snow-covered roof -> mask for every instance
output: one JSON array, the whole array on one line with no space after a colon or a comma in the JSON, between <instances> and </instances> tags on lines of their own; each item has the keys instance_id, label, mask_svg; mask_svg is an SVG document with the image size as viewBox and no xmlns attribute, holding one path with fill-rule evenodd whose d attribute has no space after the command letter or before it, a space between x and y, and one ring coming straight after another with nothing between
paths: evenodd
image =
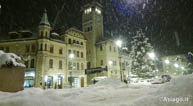
<instances>
[{"instance_id":1,"label":"snow-covered roof","mask_svg":"<svg viewBox=\"0 0 193 106\"><path fill-rule=\"evenodd\" d=\"M15 54L13 53L6 53L1 50L0 51L0 67L2 67L4 65L10 65L14 66L25 67L25 65L21 63L16 62L22 59L21 58Z\"/></svg>"},{"instance_id":2,"label":"snow-covered roof","mask_svg":"<svg viewBox=\"0 0 193 106\"><path fill-rule=\"evenodd\" d=\"M59 36L59 34L55 32L54 32L52 33L51 34L51 35L55 35Z\"/></svg>"}]
</instances>

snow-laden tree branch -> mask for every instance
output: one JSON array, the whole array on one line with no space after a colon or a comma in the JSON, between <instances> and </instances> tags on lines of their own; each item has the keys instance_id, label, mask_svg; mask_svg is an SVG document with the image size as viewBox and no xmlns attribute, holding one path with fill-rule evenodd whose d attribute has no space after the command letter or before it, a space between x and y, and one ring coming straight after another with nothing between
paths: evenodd
<instances>
[{"instance_id":1,"label":"snow-laden tree branch","mask_svg":"<svg viewBox=\"0 0 193 106\"><path fill-rule=\"evenodd\" d=\"M0 50L0 68L3 66L14 66L25 67L25 65L21 63L18 63L19 60L20 62L21 58L20 57L13 53L6 53Z\"/></svg>"}]
</instances>

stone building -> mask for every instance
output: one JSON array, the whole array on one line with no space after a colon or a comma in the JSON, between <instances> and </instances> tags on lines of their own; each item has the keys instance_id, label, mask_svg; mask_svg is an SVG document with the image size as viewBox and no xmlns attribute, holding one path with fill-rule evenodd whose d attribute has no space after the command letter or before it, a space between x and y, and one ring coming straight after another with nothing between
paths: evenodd
<instances>
[{"instance_id":1,"label":"stone building","mask_svg":"<svg viewBox=\"0 0 193 106\"><path fill-rule=\"evenodd\" d=\"M162 57L162 61L163 69L162 74L165 75L169 75L173 77L180 76L178 75L183 75L186 70L186 66L188 63L187 58L186 60L186 56L185 54L181 54L179 55L173 55Z\"/></svg>"},{"instance_id":2,"label":"stone building","mask_svg":"<svg viewBox=\"0 0 193 106\"><path fill-rule=\"evenodd\" d=\"M120 68L121 70L120 64L120 60L119 58L121 54L120 55L118 47L115 43L116 39L111 38L107 37L108 36L104 34L103 17L103 6L100 4L96 2L93 2L86 5L81 9L83 10L82 17L82 29L87 40L87 67L88 69L86 71L88 84L92 84L92 79L95 77L100 77L105 78L103 77L114 78L119 78L121 77L121 73Z\"/></svg>"},{"instance_id":3,"label":"stone building","mask_svg":"<svg viewBox=\"0 0 193 106\"><path fill-rule=\"evenodd\" d=\"M6 52L10 52L15 53L23 58L27 69L25 76L25 86L32 86L46 88L63 88L68 86L77 87L82 87L87 86L86 78L85 74L86 64L86 41L84 36L82 32L74 28L68 29L66 32L59 34L51 32L51 27L49 23L46 11L45 11L42 18L38 28L38 34L33 33L27 30L18 31L9 33L9 39L0 41L0 49ZM69 58L70 53L73 53L75 55L74 58Z\"/></svg>"},{"instance_id":4,"label":"stone building","mask_svg":"<svg viewBox=\"0 0 193 106\"><path fill-rule=\"evenodd\" d=\"M87 84L92 84L92 78L97 77L119 78L125 76L120 70L122 69L121 67L120 52L118 47L115 43L115 39L107 37L104 33L103 22L103 9L102 5L96 2L92 2L82 7L82 31L75 28L71 28L67 30L63 31L64 29L58 33L53 32L48 19L46 11L44 13L39 25L38 30L38 34L25 30L14 32L9 33L9 39L0 41L0 49L1 49L7 52L12 52L23 57L28 70L26 70L26 78L25 76L27 86L31 86L47 88L62 88L67 86L76 87L80 87L87 86Z\"/></svg>"}]
</instances>

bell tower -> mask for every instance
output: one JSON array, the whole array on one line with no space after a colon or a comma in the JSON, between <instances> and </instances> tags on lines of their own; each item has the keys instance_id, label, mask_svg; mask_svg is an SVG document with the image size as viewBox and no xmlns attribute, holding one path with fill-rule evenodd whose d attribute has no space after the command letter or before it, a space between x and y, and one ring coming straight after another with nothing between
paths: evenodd
<instances>
[{"instance_id":1,"label":"bell tower","mask_svg":"<svg viewBox=\"0 0 193 106\"><path fill-rule=\"evenodd\" d=\"M96 42L97 42L102 39L104 35L103 22L103 7L100 3L96 2L92 2L88 4L87 4L83 7L82 20L82 29L86 38L87 38L87 54L88 68L95 68L96 66Z\"/></svg>"},{"instance_id":2,"label":"bell tower","mask_svg":"<svg viewBox=\"0 0 193 106\"><path fill-rule=\"evenodd\" d=\"M45 9L42 17L39 25L39 38L49 38L50 36L50 29L51 31L50 23L49 23L46 9Z\"/></svg>"}]
</instances>

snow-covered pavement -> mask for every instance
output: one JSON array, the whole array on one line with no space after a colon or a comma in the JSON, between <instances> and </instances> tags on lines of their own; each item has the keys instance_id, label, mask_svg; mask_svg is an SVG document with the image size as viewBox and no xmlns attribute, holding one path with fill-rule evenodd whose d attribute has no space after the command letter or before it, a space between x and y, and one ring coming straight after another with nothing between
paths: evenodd
<instances>
[{"instance_id":1,"label":"snow-covered pavement","mask_svg":"<svg viewBox=\"0 0 193 106\"><path fill-rule=\"evenodd\" d=\"M44 90L37 88L30 88L20 92L14 93L8 93L0 92L0 106L193 106L193 97L192 99L193 93L193 75L188 75L190 76L182 77L178 78L170 82L163 85L142 85L144 86L136 85L131 85L127 86L123 83L122 83L117 79L107 79L96 84L96 85L85 88L80 88L66 89L56 90L52 89L48 90Z\"/></svg>"}]
</instances>

